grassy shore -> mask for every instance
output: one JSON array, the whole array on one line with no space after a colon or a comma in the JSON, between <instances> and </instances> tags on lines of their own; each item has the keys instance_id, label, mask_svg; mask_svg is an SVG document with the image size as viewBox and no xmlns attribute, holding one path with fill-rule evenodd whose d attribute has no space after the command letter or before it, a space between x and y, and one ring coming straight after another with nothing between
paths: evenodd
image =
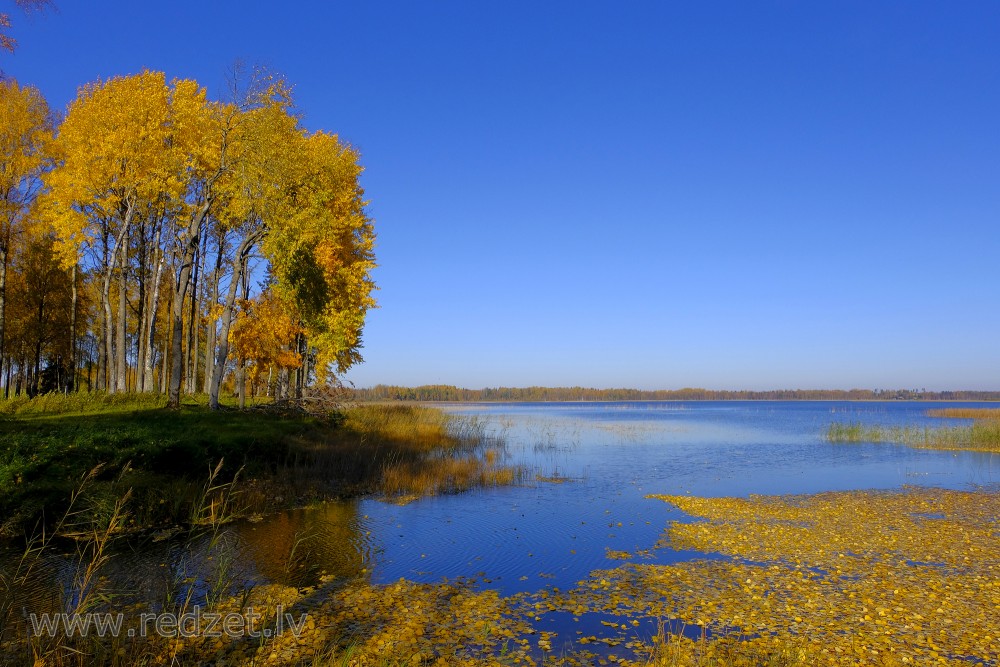
<instances>
[{"instance_id":1,"label":"grassy shore","mask_svg":"<svg viewBox=\"0 0 1000 667\"><path fill-rule=\"evenodd\" d=\"M93 472L82 503L99 514L108 512L125 492L131 494L123 531L200 521L198 514L209 478L217 502L235 479L239 491L225 509L230 517L251 515L323 498L378 493L401 498L459 491L475 486L511 483L517 472L501 465L494 442L487 437L482 423L470 418L457 418L431 408L402 405L367 405L345 408L324 418L259 409L209 411L202 399L188 399L178 411L165 409L165 400L157 396L89 394L0 401L0 535L19 535L39 521L53 521L65 511L74 489Z\"/></svg>"}]
</instances>

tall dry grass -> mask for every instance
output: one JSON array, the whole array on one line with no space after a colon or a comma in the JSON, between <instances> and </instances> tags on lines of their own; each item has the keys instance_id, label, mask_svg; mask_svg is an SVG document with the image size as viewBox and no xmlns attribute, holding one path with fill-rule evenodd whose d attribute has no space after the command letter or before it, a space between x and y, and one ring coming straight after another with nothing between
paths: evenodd
<instances>
[{"instance_id":1,"label":"tall dry grass","mask_svg":"<svg viewBox=\"0 0 1000 667\"><path fill-rule=\"evenodd\" d=\"M943 409L932 409L927 411L927 415L931 417L946 418L979 419L1000 419L1000 408L945 408Z\"/></svg>"},{"instance_id":2,"label":"tall dry grass","mask_svg":"<svg viewBox=\"0 0 1000 667\"><path fill-rule=\"evenodd\" d=\"M486 422L480 418L450 415L432 408L404 404L365 404L345 409L342 413L342 420L338 427L313 431L291 440L287 463L275 473L279 480L293 480L301 493L319 495L323 486L334 484L341 495L376 494L391 497L418 496L460 492L471 488L512 484L524 475L520 468L504 465L505 445L501 438L489 434ZM269 492L262 488L256 491L251 501L265 499Z\"/></svg>"}]
</instances>

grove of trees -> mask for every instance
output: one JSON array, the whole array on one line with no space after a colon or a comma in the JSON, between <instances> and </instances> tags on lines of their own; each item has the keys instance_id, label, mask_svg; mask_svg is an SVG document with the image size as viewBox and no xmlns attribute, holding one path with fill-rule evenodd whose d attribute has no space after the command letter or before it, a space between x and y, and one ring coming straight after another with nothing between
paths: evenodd
<instances>
[{"instance_id":1,"label":"grove of trees","mask_svg":"<svg viewBox=\"0 0 1000 667\"><path fill-rule=\"evenodd\" d=\"M305 131L295 114L290 87L280 78L256 72L226 101L210 100L194 80L167 80L163 72L145 72L84 85L58 124L39 91L11 80L0 81L0 380L5 395L53 391L164 392L175 406L183 393L206 392L214 408L225 384L245 398L248 391L264 391L278 398L296 397L310 383L325 383L359 360L364 316L373 305L374 230L365 211L358 152L331 133Z\"/></svg>"}]
</instances>

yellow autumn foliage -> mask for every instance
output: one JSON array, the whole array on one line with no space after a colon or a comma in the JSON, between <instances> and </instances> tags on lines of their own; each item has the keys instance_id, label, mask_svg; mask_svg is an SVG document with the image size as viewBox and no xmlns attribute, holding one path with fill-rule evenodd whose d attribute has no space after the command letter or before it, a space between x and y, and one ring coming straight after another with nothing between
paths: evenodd
<instances>
[{"instance_id":1,"label":"yellow autumn foliage","mask_svg":"<svg viewBox=\"0 0 1000 667\"><path fill-rule=\"evenodd\" d=\"M230 343L234 356L238 359L253 362L249 369L252 380L256 380L263 371L270 367L281 368L298 368L302 362L301 355L289 348L302 329L297 319L292 316L287 304L283 304L270 289L258 298L244 303L233 324L229 334Z\"/></svg>"},{"instance_id":2,"label":"yellow autumn foliage","mask_svg":"<svg viewBox=\"0 0 1000 667\"><path fill-rule=\"evenodd\" d=\"M49 160L47 150L50 143L52 130L47 103L38 90L31 86L20 86L14 79L0 80L0 228L5 242L13 226L24 218L38 188L38 180Z\"/></svg>"}]
</instances>

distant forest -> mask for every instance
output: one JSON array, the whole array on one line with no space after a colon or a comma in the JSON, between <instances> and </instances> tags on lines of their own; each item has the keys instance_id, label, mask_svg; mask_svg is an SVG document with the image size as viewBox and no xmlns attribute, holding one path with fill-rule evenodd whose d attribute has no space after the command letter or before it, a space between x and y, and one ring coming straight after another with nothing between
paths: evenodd
<instances>
[{"instance_id":1,"label":"distant forest","mask_svg":"<svg viewBox=\"0 0 1000 667\"><path fill-rule=\"evenodd\" d=\"M514 401L529 402L561 401L696 400L864 400L991 401L1000 400L1000 391L927 391L923 389L862 389L840 390L807 389L754 391L718 390L691 388L672 390L605 389L575 387L546 387L466 389L448 385L427 385L415 387L377 385L373 387L352 390L353 398L360 401L385 401L389 400L463 402Z\"/></svg>"}]
</instances>

